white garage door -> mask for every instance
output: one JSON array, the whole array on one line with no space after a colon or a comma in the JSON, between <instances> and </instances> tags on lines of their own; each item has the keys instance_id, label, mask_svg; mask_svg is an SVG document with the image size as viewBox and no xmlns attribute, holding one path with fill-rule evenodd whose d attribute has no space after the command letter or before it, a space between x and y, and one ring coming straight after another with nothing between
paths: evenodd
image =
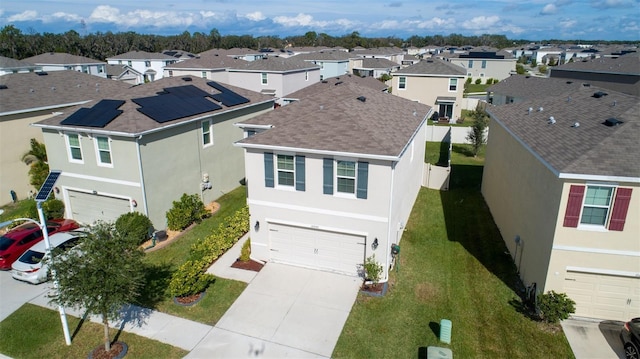
<instances>
[{"instance_id":1,"label":"white garage door","mask_svg":"<svg viewBox=\"0 0 640 359\"><path fill-rule=\"evenodd\" d=\"M356 276L364 261L365 238L361 236L335 232L311 229L278 224L269 224L271 260L277 262L337 272Z\"/></svg>"},{"instance_id":2,"label":"white garage door","mask_svg":"<svg viewBox=\"0 0 640 359\"><path fill-rule=\"evenodd\" d=\"M96 221L100 220L104 221L113 222L122 214L130 212L131 208L130 203L127 199L123 199L96 194L74 191L68 191L72 218L81 223L86 224L91 224Z\"/></svg>"},{"instance_id":3,"label":"white garage door","mask_svg":"<svg viewBox=\"0 0 640 359\"><path fill-rule=\"evenodd\" d=\"M565 280L565 291L568 296L576 302L576 311L574 315L604 319L625 321L631 318L640 316L640 278L618 276L568 271Z\"/></svg>"}]
</instances>

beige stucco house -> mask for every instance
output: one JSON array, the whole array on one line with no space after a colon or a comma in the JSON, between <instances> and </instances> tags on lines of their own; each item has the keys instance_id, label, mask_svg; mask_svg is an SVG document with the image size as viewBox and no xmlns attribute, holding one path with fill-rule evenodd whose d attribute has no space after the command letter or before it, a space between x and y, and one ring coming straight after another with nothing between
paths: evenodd
<instances>
[{"instance_id":1,"label":"beige stucco house","mask_svg":"<svg viewBox=\"0 0 640 359\"><path fill-rule=\"evenodd\" d=\"M199 195L206 204L240 185L244 177L244 152L232 144L243 136L233 124L272 110L274 100L268 96L227 85L189 76L160 79L151 83L131 87L121 92L89 102L70 112L49 118L34 124L42 133L48 152L50 167L63 171L56 184L56 193L65 203L66 216L86 224L98 220L113 221L125 212L138 211L148 216L157 230L166 228L166 213L183 193Z\"/></svg>"},{"instance_id":2,"label":"beige stucco house","mask_svg":"<svg viewBox=\"0 0 640 359\"><path fill-rule=\"evenodd\" d=\"M438 117L448 119L452 124L461 117L461 103L463 98L465 73L463 69L448 62L435 58L423 59L418 63L393 72L392 85L392 93L400 97L419 102L433 107L438 113Z\"/></svg>"},{"instance_id":3,"label":"beige stucco house","mask_svg":"<svg viewBox=\"0 0 640 359\"><path fill-rule=\"evenodd\" d=\"M517 59L509 52L492 48L487 48L481 47L472 49L463 53L455 54L450 56L446 56L450 62L461 67L465 70L467 78L471 78L473 82L480 79L481 83L485 83L488 78L502 80L508 77L516 71L516 63Z\"/></svg>"},{"instance_id":4,"label":"beige stucco house","mask_svg":"<svg viewBox=\"0 0 640 359\"><path fill-rule=\"evenodd\" d=\"M248 202L251 218L251 256L258 260L279 262L356 276L361 274L364 259L374 255L383 268L382 283L387 281L389 268L393 260L392 243L400 243L405 225L421 185L424 163L425 123L432 109L428 106L397 97L366 86L361 86L345 77L341 82L321 82L306 90L309 96L266 114L238 124L249 136L236 144L245 150L245 164L248 187Z\"/></svg>"},{"instance_id":5,"label":"beige stucco house","mask_svg":"<svg viewBox=\"0 0 640 359\"><path fill-rule=\"evenodd\" d=\"M229 68L243 67L248 61L231 57L224 51L217 51L211 50L202 54L195 58L172 64L168 66L164 67L164 77L176 77L188 75L225 83L229 83L229 78L227 70Z\"/></svg>"},{"instance_id":6,"label":"beige stucco house","mask_svg":"<svg viewBox=\"0 0 640 359\"><path fill-rule=\"evenodd\" d=\"M491 135L488 141L482 185L482 193L525 285L536 289L538 293L553 291L567 293L576 303L576 316L603 319L624 320L640 315L640 175L638 139L640 135L640 102L638 97L593 87L572 88L562 95L534 99L506 105L489 107Z\"/></svg>"}]
</instances>

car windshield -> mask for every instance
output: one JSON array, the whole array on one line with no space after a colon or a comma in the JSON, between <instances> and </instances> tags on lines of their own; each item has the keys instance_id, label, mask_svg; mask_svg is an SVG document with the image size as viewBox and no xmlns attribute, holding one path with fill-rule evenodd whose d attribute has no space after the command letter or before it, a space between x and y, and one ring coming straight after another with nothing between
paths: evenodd
<instances>
[{"instance_id":1,"label":"car windshield","mask_svg":"<svg viewBox=\"0 0 640 359\"><path fill-rule=\"evenodd\" d=\"M44 253L31 250L29 250L23 254L19 259L19 261L24 263L31 264L35 264L40 263L44 255Z\"/></svg>"},{"instance_id":2,"label":"car windshield","mask_svg":"<svg viewBox=\"0 0 640 359\"><path fill-rule=\"evenodd\" d=\"M0 238L0 250L5 251L3 250L7 250L15 241L16 240L3 236L1 237Z\"/></svg>"}]
</instances>

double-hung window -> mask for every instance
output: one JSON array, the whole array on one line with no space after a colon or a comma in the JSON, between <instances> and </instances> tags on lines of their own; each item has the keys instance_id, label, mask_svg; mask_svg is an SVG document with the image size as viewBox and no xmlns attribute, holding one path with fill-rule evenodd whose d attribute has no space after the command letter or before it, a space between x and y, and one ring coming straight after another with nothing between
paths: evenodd
<instances>
[{"instance_id":1,"label":"double-hung window","mask_svg":"<svg viewBox=\"0 0 640 359\"><path fill-rule=\"evenodd\" d=\"M406 77L402 76L398 78L398 88L401 89L405 89L406 87Z\"/></svg>"},{"instance_id":2,"label":"double-hung window","mask_svg":"<svg viewBox=\"0 0 640 359\"><path fill-rule=\"evenodd\" d=\"M151 67L151 62L149 61L145 61L145 67Z\"/></svg>"},{"instance_id":3,"label":"double-hung window","mask_svg":"<svg viewBox=\"0 0 640 359\"><path fill-rule=\"evenodd\" d=\"M268 83L267 74L268 73L261 73L261 82L264 86L265 85Z\"/></svg>"},{"instance_id":4,"label":"double-hung window","mask_svg":"<svg viewBox=\"0 0 640 359\"><path fill-rule=\"evenodd\" d=\"M355 194L356 172L356 162L352 161L344 161L338 160L336 164L336 176L337 192L343 193Z\"/></svg>"},{"instance_id":5,"label":"double-hung window","mask_svg":"<svg viewBox=\"0 0 640 359\"><path fill-rule=\"evenodd\" d=\"M278 186L284 186L293 187L295 184L295 176L294 155L287 155L277 154L277 182Z\"/></svg>"},{"instance_id":6,"label":"double-hung window","mask_svg":"<svg viewBox=\"0 0 640 359\"><path fill-rule=\"evenodd\" d=\"M295 189L295 191L306 191L306 185L305 156L300 155L280 154L276 154L265 152L264 159L265 187L270 188L276 187L282 189Z\"/></svg>"},{"instance_id":7,"label":"double-hung window","mask_svg":"<svg viewBox=\"0 0 640 359\"><path fill-rule=\"evenodd\" d=\"M67 134L66 138L67 138L68 151L69 161L71 162L82 163L83 159L81 146L80 139L78 134Z\"/></svg>"},{"instance_id":8,"label":"double-hung window","mask_svg":"<svg viewBox=\"0 0 640 359\"><path fill-rule=\"evenodd\" d=\"M482 60L481 68L485 69L486 68L487 62L486 60Z\"/></svg>"},{"instance_id":9,"label":"double-hung window","mask_svg":"<svg viewBox=\"0 0 640 359\"><path fill-rule=\"evenodd\" d=\"M323 158L323 193L329 195L339 195L343 197L353 197L363 199L367 199L368 181L368 162L354 161L339 159Z\"/></svg>"},{"instance_id":10,"label":"double-hung window","mask_svg":"<svg viewBox=\"0 0 640 359\"><path fill-rule=\"evenodd\" d=\"M95 139L97 158L98 165L105 166L112 166L112 160L110 142L109 137L97 136L96 135Z\"/></svg>"},{"instance_id":11,"label":"double-hung window","mask_svg":"<svg viewBox=\"0 0 640 359\"><path fill-rule=\"evenodd\" d=\"M588 186L584 200L580 223L583 224L604 226L607 220L614 188L613 187L597 186Z\"/></svg>"},{"instance_id":12,"label":"double-hung window","mask_svg":"<svg viewBox=\"0 0 640 359\"><path fill-rule=\"evenodd\" d=\"M632 188L616 187L615 185L599 184L591 184L589 185L571 185L569 191L563 226L568 227L587 229L606 229L614 231L623 231L626 219L632 193Z\"/></svg>"},{"instance_id":13,"label":"double-hung window","mask_svg":"<svg viewBox=\"0 0 640 359\"><path fill-rule=\"evenodd\" d=\"M458 79L456 78L450 78L449 81L449 91L452 92L458 91L457 90L457 83Z\"/></svg>"},{"instance_id":14,"label":"double-hung window","mask_svg":"<svg viewBox=\"0 0 640 359\"><path fill-rule=\"evenodd\" d=\"M208 146L213 145L212 123L212 121L210 120L206 120L202 121L202 143L203 147L207 147Z\"/></svg>"},{"instance_id":15,"label":"double-hung window","mask_svg":"<svg viewBox=\"0 0 640 359\"><path fill-rule=\"evenodd\" d=\"M473 68L473 60L468 60L468 68Z\"/></svg>"}]
</instances>

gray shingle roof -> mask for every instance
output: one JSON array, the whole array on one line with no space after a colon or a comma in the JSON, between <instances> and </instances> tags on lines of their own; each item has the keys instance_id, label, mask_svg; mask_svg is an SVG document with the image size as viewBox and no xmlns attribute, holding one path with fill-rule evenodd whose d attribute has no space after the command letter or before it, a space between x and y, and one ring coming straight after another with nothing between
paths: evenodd
<instances>
[{"instance_id":1,"label":"gray shingle roof","mask_svg":"<svg viewBox=\"0 0 640 359\"><path fill-rule=\"evenodd\" d=\"M357 58L358 56L353 55L343 51L335 50L326 50L320 51L300 54L293 57L292 58L308 61L347 61L352 58Z\"/></svg>"},{"instance_id":2,"label":"gray shingle roof","mask_svg":"<svg viewBox=\"0 0 640 359\"><path fill-rule=\"evenodd\" d=\"M121 54L107 58L107 60L173 60L177 60L173 57L160 53L152 53L144 51L131 51L126 53Z\"/></svg>"},{"instance_id":3,"label":"gray shingle roof","mask_svg":"<svg viewBox=\"0 0 640 359\"><path fill-rule=\"evenodd\" d=\"M23 60L36 64L42 65L49 64L64 65L87 64L104 64L104 62L86 57L74 55L66 53L56 53L51 52L33 56Z\"/></svg>"},{"instance_id":4,"label":"gray shingle roof","mask_svg":"<svg viewBox=\"0 0 640 359\"><path fill-rule=\"evenodd\" d=\"M584 85L581 84L588 81L571 80L555 78L544 78L532 76L518 75L513 75L487 88L487 91L523 99L538 99L553 96L560 96L580 88Z\"/></svg>"},{"instance_id":5,"label":"gray shingle roof","mask_svg":"<svg viewBox=\"0 0 640 359\"><path fill-rule=\"evenodd\" d=\"M382 91L388 90L388 86L382 82L372 77L361 77L349 74L325 79L320 82L304 88L288 95L284 98L293 99L301 99L309 97L314 97L318 92L323 91L324 87L336 86L336 83L352 82L362 86L368 87L377 91L384 92Z\"/></svg>"},{"instance_id":6,"label":"gray shingle roof","mask_svg":"<svg viewBox=\"0 0 640 359\"><path fill-rule=\"evenodd\" d=\"M107 131L135 136L150 131L156 130L210 115L218 115L230 111L253 106L258 103L272 101L274 97L224 84L223 86L250 100L250 102L232 107L221 105L222 109L165 122L159 123L136 110L141 107L133 102L132 99L155 96L164 91L165 88L192 85L209 93L219 93L207 84L208 80L190 76L182 77L166 77L150 83L130 87L114 95L101 97L100 99L124 100L126 102L118 109L125 111L103 128L93 128L81 127L85 130ZM38 122L38 125L71 128L78 128L78 126L66 126L59 124L71 114L71 112L61 116L57 116ZM99 101L93 101L77 107L73 112L80 108L91 108ZM182 80L188 77L191 81ZM119 81L106 80L115 83Z\"/></svg>"},{"instance_id":7,"label":"gray shingle roof","mask_svg":"<svg viewBox=\"0 0 640 359\"><path fill-rule=\"evenodd\" d=\"M319 66L294 58L288 58L269 56L262 59L248 62L230 69L230 71L254 71L277 72L291 72L305 70L314 70L319 69Z\"/></svg>"},{"instance_id":8,"label":"gray shingle roof","mask_svg":"<svg viewBox=\"0 0 640 359\"><path fill-rule=\"evenodd\" d=\"M442 75L463 76L467 75L465 69L460 66L451 63L437 58L428 58L405 68L394 71L393 75L405 75L403 74L412 75Z\"/></svg>"},{"instance_id":9,"label":"gray shingle roof","mask_svg":"<svg viewBox=\"0 0 640 359\"><path fill-rule=\"evenodd\" d=\"M615 74L636 75L640 75L640 55L636 53L634 54L629 54L615 58L603 58L579 60L567 63L557 67L558 70L581 72L593 72ZM552 74L555 68L551 66Z\"/></svg>"},{"instance_id":10,"label":"gray shingle roof","mask_svg":"<svg viewBox=\"0 0 640 359\"><path fill-rule=\"evenodd\" d=\"M18 60L11 58L0 56L0 68L5 69L31 68L35 68L40 66L37 66L33 63L22 60Z\"/></svg>"},{"instance_id":11,"label":"gray shingle roof","mask_svg":"<svg viewBox=\"0 0 640 359\"><path fill-rule=\"evenodd\" d=\"M398 67L400 67L400 64L394 62L383 58L366 58L362 59L362 65L358 68L371 69L388 69Z\"/></svg>"},{"instance_id":12,"label":"gray shingle roof","mask_svg":"<svg viewBox=\"0 0 640 359\"><path fill-rule=\"evenodd\" d=\"M116 94L131 86L121 82L111 80L75 71L66 70L62 71L52 71L44 76L40 76L35 73L26 73L8 74L0 77L0 83L8 88L0 90L0 113L19 111L28 111L35 108L51 107L95 99Z\"/></svg>"},{"instance_id":13,"label":"gray shingle roof","mask_svg":"<svg viewBox=\"0 0 640 359\"><path fill-rule=\"evenodd\" d=\"M204 53L198 58L190 59L164 67L167 69L203 69L210 70L215 69L236 68L241 67L248 63L247 61L241 59L237 59L228 56L213 52Z\"/></svg>"},{"instance_id":14,"label":"gray shingle roof","mask_svg":"<svg viewBox=\"0 0 640 359\"><path fill-rule=\"evenodd\" d=\"M489 107L487 111L548 164L558 173L575 174L594 176L610 176L640 179L640 148L638 140L640 136L640 98L633 96L593 87L583 87L570 92L565 96L548 97L541 99L506 105ZM619 126L609 127L602 123L609 118L615 118L625 122ZM609 94L599 98L593 96L598 90ZM549 124L550 115L554 117L555 124ZM533 112L528 114L528 107L533 108ZM489 136L489 147L492 140ZM541 106L544 111L538 111ZM573 127L576 122L579 126Z\"/></svg>"},{"instance_id":15,"label":"gray shingle roof","mask_svg":"<svg viewBox=\"0 0 640 359\"><path fill-rule=\"evenodd\" d=\"M328 84L314 85L317 91L314 95L244 122L244 124L265 125L273 125L271 129L240 141L240 145L263 147L270 147L274 146L295 149L395 157L400 155L414 134L419 129L431 107L427 106L348 81L338 85ZM358 100L362 96L366 97L365 101Z\"/></svg>"}]
</instances>

